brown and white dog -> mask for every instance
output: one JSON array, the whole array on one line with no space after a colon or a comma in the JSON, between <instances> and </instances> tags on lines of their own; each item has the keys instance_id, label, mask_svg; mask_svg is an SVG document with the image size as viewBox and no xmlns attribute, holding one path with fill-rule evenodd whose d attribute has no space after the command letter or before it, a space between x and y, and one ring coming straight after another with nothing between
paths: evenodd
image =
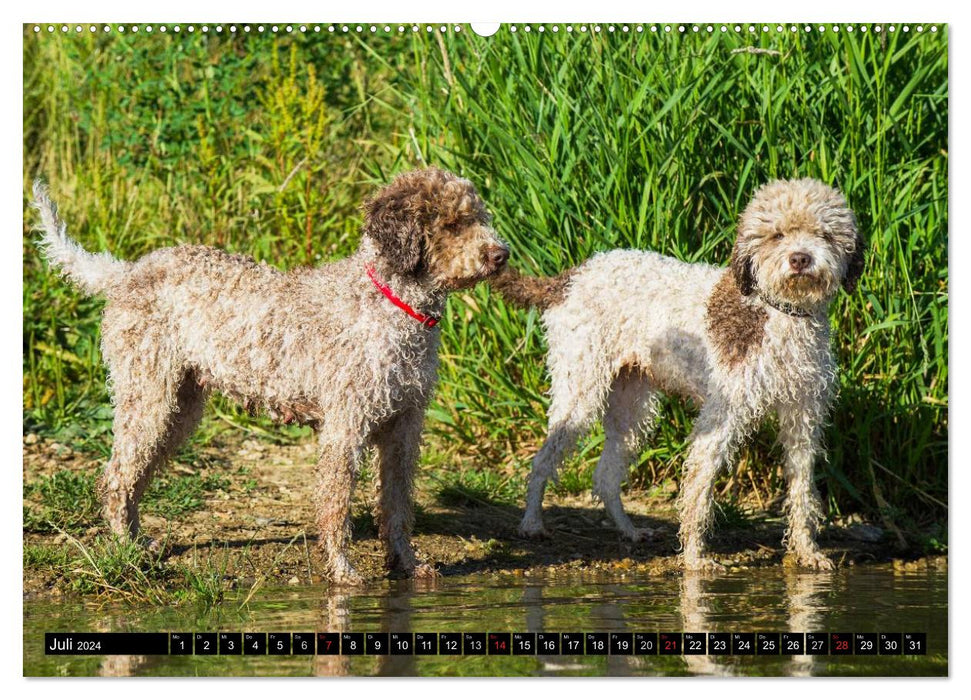
<instances>
[{"instance_id":1,"label":"brown and white dog","mask_svg":"<svg viewBox=\"0 0 971 700\"><path fill-rule=\"evenodd\" d=\"M428 169L402 174L366 204L362 240L356 253L337 262L284 272L253 259L204 246L182 246L154 251L133 262L117 260L108 253L88 253L69 237L43 185L35 184L34 193L44 229L41 245L50 263L88 294L102 294L107 300L102 322L102 350L115 409L113 451L99 483L108 524L117 535L134 536L139 532L138 503L152 477L196 429L209 393L215 391L280 420L313 425L319 441L315 496L320 543L330 578L351 583L361 580L347 559L351 496L362 455L372 446L376 451L380 486L377 520L389 567L411 575L434 574L432 567L418 563L410 539L413 517L412 491L424 412L436 382L440 316L449 292L473 285L504 267L509 251L493 230L485 205L470 182L442 170Z\"/></svg>"},{"instance_id":2,"label":"brown and white dog","mask_svg":"<svg viewBox=\"0 0 971 700\"><path fill-rule=\"evenodd\" d=\"M831 349L828 308L841 286L852 293L864 267L864 247L853 214L840 192L813 179L770 182L759 189L741 216L730 268L691 264L651 252L620 250L596 255L582 265L552 278L529 278L508 269L491 282L510 302L540 307L549 347L548 365L552 381L548 439L534 458L521 532L530 536L544 534L541 509L545 486L580 437L602 418L606 442L594 476L594 491L623 535L635 540L647 534L635 528L621 505L621 483L655 420L660 392L692 397L702 407L694 425L679 498L680 530L684 566L691 569L718 568L705 554L704 536L711 519L714 482L720 470L730 463L738 445L771 412L778 414L780 439L786 453L788 547L801 565L826 569L833 565L815 544L815 531L822 515L812 475L824 423L834 392L836 369Z\"/></svg>"}]
</instances>

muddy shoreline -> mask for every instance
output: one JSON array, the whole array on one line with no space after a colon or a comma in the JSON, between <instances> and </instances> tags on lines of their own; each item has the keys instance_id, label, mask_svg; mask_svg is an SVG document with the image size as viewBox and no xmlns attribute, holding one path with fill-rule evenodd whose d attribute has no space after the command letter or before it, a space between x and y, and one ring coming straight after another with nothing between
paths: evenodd
<instances>
[{"instance_id":1,"label":"muddy shoreline","mask_svg":"<svg viewBox=\"0 0 971 700\"><path fill-rule=\"evenodd\" d=\"M168 472L186 479L209 479L219 487L206 492L200 507L173 518L147 512L142 519L143 532L165 543L160 562L166 567L210 572L229 592L259 584L299 586L320 583L322 568L314 534L310 493L314 445L310 442L285 447L251 439L201 449L191 464L175 462ZM577 496L549 493L546 500L546 524L554 536L540 540L525 540L516 533L522 506L509 500L492 500L475 491L441 487L441 469L423 468L419 474L414 542L422 558L434 564L442 577L476 574L545 575L579 571L676 575L679 571L674 503L677 487L625 493L625 504L636 526L655 530L655 538L634 544L624 540L613 530L602 507L587 494ZM72 532L24 527L24 594L27 599L76 596L67 559L105 539L106 529L97 514ZM947 557L912 548L900 548L892 535L855 517L823 530L819 543L839 567L891 562L902 569L947 568ZM750 511L751 517L715 529L711 542L714 558L730 568L759 567L787 564L781 542L785 522L779 514ZM354 532L350 555L354 565L370 580L384 579L383 553L371 513L375 500L373 481L365 474L354 497ZM24 483L30 485L64 470L93 476L98 462L65 446L28 436L24 443ZM25 488L25 518L41 508L37 495ZM163 586L183 586L177 575Z\"/></svg>"}]
</instances>

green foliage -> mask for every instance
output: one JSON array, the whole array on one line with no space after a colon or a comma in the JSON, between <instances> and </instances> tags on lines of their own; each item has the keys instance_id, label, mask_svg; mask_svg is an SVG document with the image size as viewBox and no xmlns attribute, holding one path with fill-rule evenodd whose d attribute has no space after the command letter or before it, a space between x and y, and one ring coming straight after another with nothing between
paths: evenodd
<instances>
[{"instance_id":1,"label":"green foliage","mask_svg":"<svg viewBox=\"0 0 971 700\"><path fill-rule=\"evenodd\" d=\"M865 276L856 294L840 296L833 308L834 344L841 369L840 395L828 436L829 460L821 472L831 508L875 509L874 481L887 499L931 519L942 517L939 503L947 500L948 331L947 310L947 34L806 33L646 35L502 32L487 39L469 33L443 36L445 51L421 50L415 38L415 63L403 69L397 100L414 124L416 145L425 160L456 169L480 185L494 212L498 229L511 243L513 265L548 275L585 260L595 252L620 247L647 248L688 261L726 262L730 253L736 219L757 185L776 177L813 176L841 187L855 210L869 247ZM483 288L472 299L481 310L470 323L453 313L445 327L445 347L465 349L443 359L441 413L431 430L467 436L517 435L519 440L540 439L544 430L542 348L534 312L509 311ZM682 406L665 409L654 444L678 446L691 426ZM669 469L675 455L656 449L651 457ZM752 456L758 464L769 461L767 448Z\"/></svg>"},{"instance_id":2,"label":"green foliage","mask_svg":"<svg viewBox=\"0 0 971 700\"><path fill-rule=\"evenodd\" d=\"M68 471L59 471L51 476L24 486L24 499L33 498L39 501L39 508L24 507L24 529L42 532L60 530L79 532L97 522L100 512L100 504L97 498L95 486L95 476L91 473Z\"/></svg>"},{"instance_id":3,"label":"green foliage","mask_svg":"<svg viewBox=\"0 0 971 700\"><path fill-rule=\"evenodd\" d=\"M25 544L23 552L23 564L25 569L30 568L49 568L56 569L67 566L70 562L70 555L68 551L62 547L58 546L52 546Z\"/></svg>"},{"instance_id":4,"label":"green foliage","mask_svg":"<svg viewBox=\"0 0 971 700\"><path fill-rule=\"evenodd\" d=\"M73 590L82 594L98 594L136 601L143 601L161 604L165 598L164 587L161 583L166 577L166 571L160 557L149 552L141 543L108 537L96 539L91 545L86 545L75 539L70 539L77 551L70 564L71 572L70 585Z\"/></svg>"},{"instance_id":5,"label":"green foliage","mask_svg":"<svg viewBox=\"0 0 971 700\"><path fill-rule=\"evenodd\" d=\"M716 500L713 511L714 527L716 531L729 531L734 532L753 528L759 517L751 508L739 503L737 499L731 498L727 500Z\"/></svg>"},{"instance_id":6,"label":"green foliage","mask_svg":"<svg viewBox=\"0 0 971 700\"><path fill-rule=\"evenodd\" d=\"M560 473L557 481L553 484L552 489L555 493L574 495L575 496L590 493L593 485L593 470L590 464L571 462L564 465Z\"/></svg>"},{"instance_id":7,"label":"green foliage","mask_svg":"<svg viewBox=\"0 0 971 700\"><path fill-rule=\"evenodd\" d=\"M192 565L166 565L163 555L150 553L142 543L122 540L112 537L98 537L88 545L69 536L69 549L46 550L40 547L25 547L24 563L48 567L55 574L66 581L72 590L83 595L97 595L106 600L123 600L134 603L146 603L164 605L192 602L210 605L221 602L229 589L225 573L228 559L220 563L213 562L211 554L205 562L193 561Z\"/></svg>"},{"instance_id":8,"label":"green foliage","mask_svg":"<svg viewBox=\"0 0 971 700\"><path fill-rule=\"evenodd\" d=\"M143 501L145 511L169 518L174 518L202 508L206 497L228 487L230 479L217 475L194 475L167 476L153 481L147 490Z\"/></svg>"},{"instance_id":9,"label":"green foliage","mask_svg":"<svg viewBox=\"0 0 971 700\"><path fill-rule=\"evenodd\" d=\"M568 32L501 32L487 39L468 31L447 34L234 36L118 35L38 36L26 31L24 46L24 192L37 174L47 176L73 234L85 245L130 259L161 246L191 241L215 244L286 267L348 254L356 244L360 202L397 171L429 163L453 168L479 185L519 268L546 275L576 264L596 252L618 247L648 248L687 261L726 262L736 219L756 186L773 177L812 176L840 186L858 215L870 249L865 274L855 295L841 295L831 312L842 383L819 481L832 511L885 509L876 494L918 520L941 520L947 498L948 365L947 258L947 33L806 32L729 33ZM439 396L428 414L430 434L490 466L503 463L522 474L545 431L544 342L536 313L509 309L484 286L452 298L444 324ZM84 299L48 271L24 237L24 428L51 435L70 431L72 443L103 452L109 444L107 400L98 350L99 300ZM671 401L633 483L676 477L692 417L684 405ZM209 417L283 440L300 437L218 403ZM769 441L760 440L746 455L757 469L772 475ZM587 479L598 451L581 454L577 479Z\"/></svg>"},{"instance_id":10,"label":"green foliage","mask_svg":"<svg viewBox=\"0 0 971 700\"><path fill-rule=\"evenodd\" d=\"M24 528L38 532L61 531L78 533L91 526L100 524L100 503L97 496L95 475L90 472L80 472L63 470L24 486L24 499L38 502L37 506L24 505ZM169 518L174 518L202 508L207 497L228 487L230 479L217 475L176 475L166 474L152 482L144 495L143 511Z\"/></svg>"},{"instance_id":11,"label":"green foliage","mask_svg":"<svg viewBox=\"0 0 971 700\"><path fill-rule=\"evenodd\" d=\"M166 563L164 554L153 554L140 542L133 542L112 537L97 537L86 544L65 532L67 542L59 545L25 544L23 562L25 569L44 570L73 591L85 595L95 595L107 600L166 605L191 602L210 606L223 601L232 588L231 577L226 574L231 561L229 556L214 559L212 552L201 562L194 553L190 563Z\"/></svg>"},{"instance_id":12,"label":"green foliage","mask_svg":"<svg viewBox=\"0 0 971 700\"><path fill-rule=\"evenodd\" d=\"M231 577L227 575L228 568L230 564L230 556L223 556L220 561L214 560L211 551L204 561L200 561L198 554L194 549L192 560L189 564L179 564L175 567L177 575L183 579L185 583L183 589L175 592L177 600L187 600L209 605L213 605L223 602L230 589L228 582Z\"/></svg>"},{"instance_id":13,"label":"green foliage","mask_svg":"<svg viewBox=\"0 0 971 700\"><path fill-rule=\"evenodd\" d=\"M446 506L471 507L493 504L516 505L525 492L523 480L517 476L504 476L493 470L481 469L465 469L455 472L443 472L435 475L436 487L436 498L439 503Z\"/></svg>"}]
</instances>

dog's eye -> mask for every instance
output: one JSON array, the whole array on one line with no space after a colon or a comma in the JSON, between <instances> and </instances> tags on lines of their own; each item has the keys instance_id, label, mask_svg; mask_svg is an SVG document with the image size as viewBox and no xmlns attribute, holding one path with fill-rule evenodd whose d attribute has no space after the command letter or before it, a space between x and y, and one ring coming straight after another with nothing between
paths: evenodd
<instances>
[{"instance_id":1,"label":"dog's eye","mask_svg":"<svg viewBox=\"0 0 971 700\"><path fill-rule=\"evenodd\" d=\"M772 240L780 240L784 238L784 234L781 232L777 232L772 236Z\"/></svg>"}]
</instances>

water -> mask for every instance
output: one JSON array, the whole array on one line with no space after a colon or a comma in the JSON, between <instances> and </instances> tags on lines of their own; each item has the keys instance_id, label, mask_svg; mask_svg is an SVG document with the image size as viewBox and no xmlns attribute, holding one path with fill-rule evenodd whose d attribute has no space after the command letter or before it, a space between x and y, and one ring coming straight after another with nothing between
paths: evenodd
<instances>
[{"instance_id":1,"label":"water","mask_svg":"<svg viewBox=\"0 0 971 700\"><path fill-rule=\"evenodd\" d=\"M140 676L363 675L407 676L710 675L797 676L870 675L947 675L947 573L940 571L898 572L888 566L866 566L825 573L796 573L777 568L741 571L719 576L596 576L579 574L546 578L500 575L479 575L439 580L428 588L411 582L385 582L360 595L334 594L321 587L263 590L244 607L229 603L213 608L95 607L78 603L24 601L24 673L33 676L136 675ZM406 632L567 632L788 631L841 632L927 632L927 656L724 657L712 656L593 657L589 656L525 657L468 656L252 657L48 657L43 654L44 631L180 631L299 632L303 631Z\"/></svg>"}]
</instances>

